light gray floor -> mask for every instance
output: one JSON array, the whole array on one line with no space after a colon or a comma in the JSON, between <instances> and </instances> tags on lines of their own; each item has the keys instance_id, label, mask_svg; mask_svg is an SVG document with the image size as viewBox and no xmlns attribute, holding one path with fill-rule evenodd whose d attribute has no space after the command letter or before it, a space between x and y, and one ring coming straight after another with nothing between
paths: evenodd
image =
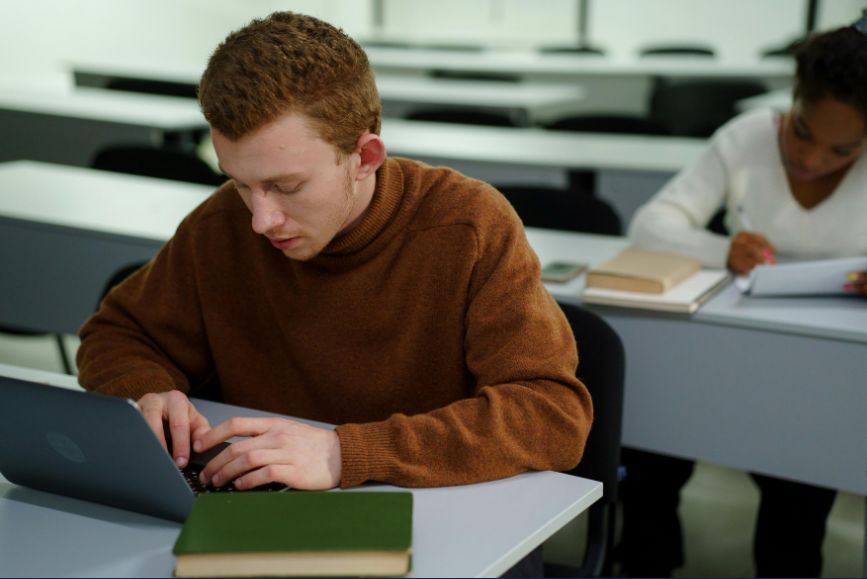
<instances>
[{"instance_id":1,"label":"light gray floor","mask_svg":"<svg viewBox=\"0 0 867 579\"><path fill-rule=\"evenodd\" d=\"M681 512L685 530L686 565L676 573L681 577L751 577L753 573L750 553L753 524L758 501L758 493L747 475L742 472L707 464L699 464L693 476L684 489ZM863 572L864 510L864 497L840 492L829 517L824 550L825 563L822 577L861 577ZM61 364L54 342L50 337L16 337L0 334L0 362L60 372ZM578 564L583 543L584 518L579 518L550 539L545 546L545 559ZM73 358L78 342L76 337L69 335L66 339L67 350Z\"/></svg>"}]
</instances>

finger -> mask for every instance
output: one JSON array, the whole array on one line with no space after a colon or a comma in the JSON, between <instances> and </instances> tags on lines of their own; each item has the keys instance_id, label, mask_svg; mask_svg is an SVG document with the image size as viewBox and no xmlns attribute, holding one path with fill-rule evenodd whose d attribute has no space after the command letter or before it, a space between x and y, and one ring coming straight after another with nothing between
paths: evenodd
<instances>
[{"instance_id":1,"label":"finger","mask_svg":"<svg viewBox=\"0 0 867 579\"><path fill-rule=\"evenodd\" d=\"M200 439L202 446L202 450L206 450L219 443L226 441L235 436L256 436L266 432L273 426L275 419L269 418L247 417L233 417L221 423L205 432Z\"/></svg>"},{"instance_id":2,"label":"finger","mask_svg":"<svg viewBox=\"0 0 867 579\"><path fill-rule=\"evenodd\" d=\"M237 487L238 479L244 479L241 484L246 484L245 476L254 471L264 470L266 474L274 475L283 466L288 466L286 453L276 449L254 449L239 454L236 458L226 464L211 477L211 483L215 486L222 486L234 481ZM250 485L257 486L266 482L281 482L274 478Z\"/></svg>"},{"instance_id":3,"label":"finger","mask_svg":"<svg viewBox=\"0 0 867 579\"><path fill-rule=\"evenodd\" d=\"M244 452L254 448L258 441L258 438L250 438L239 442L233 443L220 452L207 463L200 473L199 477L201 482L205 484L212 484L212 477L229 463L239 458Z\"/></svg>"},{"instance_id":4,"label":"finger","mask_svg":"<svg viewBox=\"0 0 867 579\"><path fill-rule=\"evenodd\" d=\"M142 415L164 449L168 452L167 444L164 433L163 422L164 414L162 400L159 398L151 395L147 395L137 401L137 405Z\"/></svg>"},{"instance_id":5,"label":"finger","mask_svg":"<svg viewBox=\"0 0 867 579\"><path fill-rule=\"evenodd\" d=\"M178 391L167 392L168 423L172 439L172 453L177 466L184 467L188 463L190 452L190 412L191 404L184 394Z\"/></svg>"},{"instance_id":6,"label":"finger","mask_svg":"<svg viewBox=\"0 0 867 579\"><path fill-rule=\"evenodd\" d=\"M209 422L206 417L199 413L197 409L191 405L190 423L191 439L193 442L193 448L195 452L201 452L206 449L202 443L202 439L204 436L211 428Z\"/></svg>"},{"instance_id":7,"label":"finger","mask_svg":"<svg viewBox=\"0 0 867 579\"><path fill-rule=\"evenodd\" d=\"M298 469L290 465L278 464L273 464L249 472L235 479L234 482L235 487L241 490L250 489L263 485L271 483L282 483L290 487L294 486L290 483Z\"/></svg>"}]
</instances>

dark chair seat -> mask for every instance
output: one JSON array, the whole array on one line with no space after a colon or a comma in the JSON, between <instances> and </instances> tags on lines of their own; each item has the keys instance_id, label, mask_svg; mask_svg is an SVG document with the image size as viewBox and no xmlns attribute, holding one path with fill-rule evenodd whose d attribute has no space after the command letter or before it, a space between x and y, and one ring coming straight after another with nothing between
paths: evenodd
<instances>
[{"instance_id":1,"label":"dark chair seat","mask_svg":"<svg viewBox=\"0 0 867 579\"><path fill-rule=\"evenodd\" d=\"M140 145L118 145L108 147L98 152L90 164L92 168L117 172L217 186L225 182L226 178L212 170L208 164L191 152Z\"/></svg>"},{"instance_id":2,"label":"dark chair seat","mask_svg":"<svg viewBox=\"0 0 867 579\"><path fill-rule=\"evenodd\" d=\"M620 235L622 231L621 221L615 210L605 201L585 192L530 185L505 185L498 188L514 207L525 226L609 235Z\"/></svg>"}]
</instances>

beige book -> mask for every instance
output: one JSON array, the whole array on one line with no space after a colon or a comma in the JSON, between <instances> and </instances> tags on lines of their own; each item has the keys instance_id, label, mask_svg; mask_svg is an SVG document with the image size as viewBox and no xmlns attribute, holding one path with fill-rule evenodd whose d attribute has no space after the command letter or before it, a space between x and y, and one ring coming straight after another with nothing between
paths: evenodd
<instances>
[{"instance_id":1,"label":"beige book","mask_svg":"<svg viewBox=\"0 0 867 579\"><path fill-rule=\"evenodd\" d=\"M701 269L701 263L695 258L674 253L646 250L629 247L611 259L591 268L587 276L586 287L594 288L656 294L663 294Z\"/></svg>"}]
</instances>

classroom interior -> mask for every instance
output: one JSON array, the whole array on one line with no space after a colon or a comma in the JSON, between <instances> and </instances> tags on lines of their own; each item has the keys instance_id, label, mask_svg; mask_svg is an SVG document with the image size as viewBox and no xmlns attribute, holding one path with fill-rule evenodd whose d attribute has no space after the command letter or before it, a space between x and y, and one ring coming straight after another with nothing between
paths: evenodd
<instances>
[{"instance_id":1,"label":"classroom interior","mask_svg":"<svg viewBox=\"0 0 867 579\"><path fill-rule=\"evenodd\" d=\"M702 77L715 67L728 68L723 76L759 82L773 98L757 106L787 107L792 67L784 49L810 29L820 31L851 23L867 6L863 0L641 0L437 0L99 0L4 0L0 8L0 102L5 91L74 91L76 84L104 88L106 83L93 71L166 71L167 79L178 86L204 67L210 53L228 32L275 10L292 10L313 15L339 26L367 47L381 87L386 119L409 118L423 108L455 112L466 108L463 96L431 102L434 87L465 84L456 90L485 92L484 82L538 85L559 95L551 107L522 105L539 96L528 86L525 95L498 107L473 105L468 108L497 117L488 124L535 130L568 115L597 114L647 117L660 77ZM745 472L703 462L683 491L686 562L676 577L753 577L751 540L759 493ZM856 577L864 575L865 497L840 491L828 520L822 577ZM54 336L0 333L0 363L64 372ZM422 150L419 157L449 162L474 176L506 185L520 184L527 178L520 165L511 168ZM578 564L586 519L581 516L545 542L545 560ZM596 183L617 212L623 228L638 204L621 191L635 180L614 171ZM593 60L592 70L579 73L533 65L537 54L570 54L570 50ZM547 187L568 187L587 175L535 167L527 169ZM636 74L648 49L674 46L677 53L663 56L664 65L650 74ZM693 156L708 137L683 133L669 136ZM188 148L214 168L213 152L202 132ZM674 172L667 169L640 175L645 191L656 189ZM61 340L72 363L79 339L68 333ZM0 144L0 162L16 158L15 142ZM489 54L503 55L504 64L480 65ZM668 61L683 57L690 72L670 72L679 66ZM395 152L412 155L412 143L400 143ZM407 65L402 54L416 54L421 64ZM426 93L428 101L420 108L414 93ZM152 142L159 146L169 143L164 134ZM387 81L398 96L388 99ZM470 135L473 123L460 125Z\"/></svg>"}]
</instances>

